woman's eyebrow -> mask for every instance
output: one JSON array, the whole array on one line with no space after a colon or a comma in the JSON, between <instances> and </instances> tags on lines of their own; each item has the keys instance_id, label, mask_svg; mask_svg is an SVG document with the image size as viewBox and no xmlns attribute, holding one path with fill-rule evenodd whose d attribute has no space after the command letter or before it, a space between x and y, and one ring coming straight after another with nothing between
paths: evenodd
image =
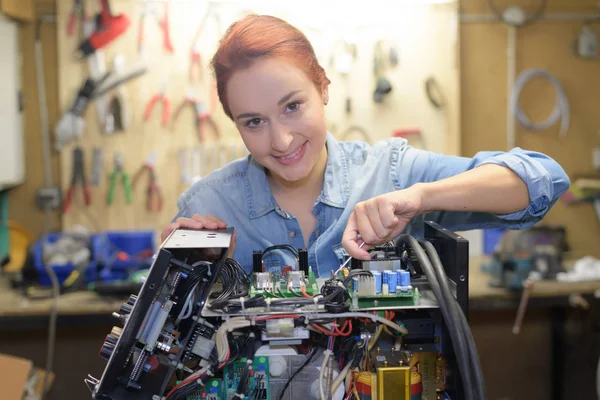
<instances>
[{"instance_id":1,"label":"woman's eyebrow","mask_svg":"<svg viewBox=\"0 0 600 400\"><path fill-rule=\"evenodd\" d=\"M287 101L296 94L302 91L300 90L295 90L291 92L283 97L279 100L278 105L281 105Z\"/></svg>"},{"instance_id":2,"label":"woman's eyebrow","mask_svg":"<svg viewBox=\"0 0 600 400\"><path fill-rule=\"evenodd\" d=\"M279 100L278 105L282 105L283 104L291 98L298 93L302 91L303 90L294 90L283 97ZM260 114L256 113L244 113L237 116L236 119L249 118L253 118L260 117Z\"/></svg>"}]
</instances>

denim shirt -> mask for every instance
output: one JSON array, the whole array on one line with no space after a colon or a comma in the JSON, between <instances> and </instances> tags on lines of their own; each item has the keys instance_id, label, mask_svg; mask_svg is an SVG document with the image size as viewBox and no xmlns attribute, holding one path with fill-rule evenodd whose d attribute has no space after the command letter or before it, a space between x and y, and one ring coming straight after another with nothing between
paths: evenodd
<instances>
[{"instance_id":1,"label":"denim shirt","mask_svg":"<svg viewBox=\"0 0 600 400\"><path fill-rule=\"evenodd\" d=\"M404 231L418 238L422 237L425 220L432 220L453 231L496 227L512 229L527 228L540 221L570 184L568 177L558 163L544 154L516 148L508 152L479 152L472 158L439 154L411 147L404 138L391 138L372 145L362 142L339 142L329 133L326 142L328 156L322 191L312 207L317 224L308 241L309 264L317 276L327 276L343 262L347 254L340 244L348 219L357 203L390 192L406 188L420 182L431 182L450 177L484 164L495 164L507 167L513 171L527 184L530 202L526 208L518 212L505 215L470 212L433 212L414 218ZM302 249L306 247L299 223L295 217L279 207L270 189L264 168L250 156L234 161L197 182L179 197L178 203L179 213L173 218L213 214L234 228L237 234L234 258L249 272L252 267L252 251L261 250L273 245L286 244ZM295 265L295 258L284 250L265 258L267 266Z\"/></svg>"}]
</instances>

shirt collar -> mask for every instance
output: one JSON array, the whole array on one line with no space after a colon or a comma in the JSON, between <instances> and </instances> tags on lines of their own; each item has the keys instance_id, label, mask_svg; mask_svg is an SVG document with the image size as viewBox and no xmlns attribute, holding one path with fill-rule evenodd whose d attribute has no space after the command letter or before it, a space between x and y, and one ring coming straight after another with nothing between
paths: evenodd
<instances>
[{"instance_id":1,"label":"shirt collar","mask_svg":"<svg viewBox=\"0 0 600 400\"><path fill-rule=\"evenodd\" d=\"M346 156L339 143L329 131L326 138L328 154L327 162L324 177L324 182L322 192L317 201L338 208L344 208L347 203L350 191ZM266 173L263 166L258 163L252 156L249 156L248 169L245 182L245 189L249 207L249 215L251 219L259 218L276 209L277 205L267 181Z\"/></svg>"}]
</instances>

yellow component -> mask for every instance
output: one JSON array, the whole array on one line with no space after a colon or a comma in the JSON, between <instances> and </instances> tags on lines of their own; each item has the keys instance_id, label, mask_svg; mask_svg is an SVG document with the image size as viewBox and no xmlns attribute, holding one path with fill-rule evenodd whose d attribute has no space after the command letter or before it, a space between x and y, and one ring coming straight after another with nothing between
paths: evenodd
<instances>
[{"instance_id":1,"label":"yellow component","mask_svg":"<svg viewBox=\"0 0 600 400\"><path fill-rule=\"evenodd\" d=\"M413 370L411 373L411 385L413 385L421 382L421 374L418 372Z\"/></svg>"},{"instance_id":2,"label":"yellow component","mask_svg":"<svg viewBox=\"0 0 600 400\"><path fill-rule=\"evenodd\" d=\"M409 365L404 365L406 366L382 367L377 368L377 400L410 400L410 386L411 374Z\"/></svg>"},{"instance_id":3,"label":"yellow component","mask_svg":"<svg viewBox=\"0 0 600 400\"><path fill-rule=\"evenodd\" d=\"M377 378L375 374L370 372L353 372L353 392L358 396L359 390L361 394L370 396L370 398L374 399L376 398Z\"/></svg>"},{"instance_id":4,"label":"yellow component","mask_svg":"<svg viewBox=\"0 0 600 400\"><path fill-rule=\"evenodd\" d=\"M15 272L19 271L23 268L27 254L29 245L34 241L34 238L30 231L28 230L22 225L14 221L9 220L8 223L10 246L9 250L10 254L10 262L3 268L7 272Z\"/></svg>"},{"instance_id":5,"label":"yellow component","mask_svg":"<svg viewBox=\"0 0 600 400\"><path fill-rule=\"evenodd\" d=\"M436 390L438 391L442 391L446 389L446 376L447 364L445 359L439 354L438 354L436 362L435 382Z\"/></svg>"},{"instance_id":6,"label":"yellow component","mask_svg":"<svg viewBox=\"0 0 600 400\"><path fill-rule=\"evenodd\" d=\"M63 283L64 286L67 287L71 286L77 279L79 277L80 273L78 270L74 270L67 278Z\"/></svg>"},{"instance_id":7,"label":"yellow component","mask_svg":"<svg viewBox=\"0 0 600 400\"><path fill-rule=\"evenodd\" d=\"M412 355L409 362L409 366L412 368L418 363L421 357L420 354L415 352Z\"/></svg>"},{"instance_id":8,"label":"yellow component","mask_svg":"<svg viewBox=\"0 0 600 400\"><path fill-rule=\"evenodd\" d=\"M437 354L433 352L423 352L425 353L420 353L421 357L419 364L419 372L421 373L422 381L422 400L436 400L436 388L435 384L436 370L436 364Z\"/></svg>"}]
</instances>

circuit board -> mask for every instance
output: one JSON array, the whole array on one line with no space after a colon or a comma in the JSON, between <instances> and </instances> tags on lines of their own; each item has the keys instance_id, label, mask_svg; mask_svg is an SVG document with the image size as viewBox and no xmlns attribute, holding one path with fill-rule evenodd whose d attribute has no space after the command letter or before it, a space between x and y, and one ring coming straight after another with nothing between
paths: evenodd
<instances>
[{"instance_id":1,"label":"circuit board","mask_svg":"<svg viewBox=\"0 0 600 400\"><path fill-rule=\"evenodd\" d=\"M352 298L352 304L354 305L358 304L358 307L352 307L357 310L364 309L382 308L380 309L390 309L406 307L412 307L416 306L421 295L418 288L413 288L405 292L397 291L396 293L369 295L358 295L354 292L349 293ZM358 297L358 302L354 301L354 297Z\"/></svg>"},{"instance_id":2,"label":"circuit board","mask_svg":"<svg viewBox=\"0 0 600 400\"><path fill-rule=\"evenodd\" d=\"M187 397L186 400L224 400L224 384L222 379L211 379L206 382L205 387L199 390L192 395Z\"/></svg>"},{"instance_id":3,"label":"circuit board","mask_svg":"<svg viewBox=\"0 0 600 400\"><path fill-rule=\"evenodd\" d=\"M287 297L285 298L301 297L303 296L300 289L292 290L288 289L286 279L282 276L272 274L273 286L270 290L257 289L253 284L250 288L250 297L261 294L268 298ZM315 276L312 270L309 269L307 281L305 287L305 291L307 295L312 296L319 292L319 287Z\"/></svg>"},{"instance_id":4,"label":"circuit board","mask_svg":"<svg viewBox=\"0 0 600 400\"><path fill-rule=\"evenodd\" d=\"M252 369L249 375L249 380L247 388L247 393L243 393L245 397L254 400L271 400L271 395L269 379L269 361L267 357L262 356L254 358ZM240 380L248 364L246 358L242 358L225 367L223 372L225 387L225 400L231 400L236 394Z\"/></svg>"}]
</instances>

